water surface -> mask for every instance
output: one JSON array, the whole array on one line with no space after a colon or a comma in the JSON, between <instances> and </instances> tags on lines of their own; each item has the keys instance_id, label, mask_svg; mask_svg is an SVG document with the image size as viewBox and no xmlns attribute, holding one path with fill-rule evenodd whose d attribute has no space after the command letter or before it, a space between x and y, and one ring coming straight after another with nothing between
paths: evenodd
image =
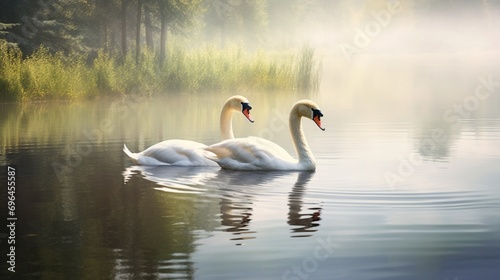
<instances>
[{"instance_id":1,"label":"water surface","mask_svg":"<svg viewBox=\"0 0 500 280\"><path fill-rule=\"evenodd\" d=\"M494 59L421 57L411 58L402 56L388 58L370 57L342 67L326 62L322 88L316 95L243 92L250 100L255 124L250 124L240 113L234 116L235 136L257 135L275 141L294 154L287 128L287 111L297 99L310 98L319 104L324 114L325 133L312 122L304 119L303 126L318 166L316 172L240 172L198 167L135 167L122 151L124 142L134 152L165 139L190 139L209 144L218 141L218 118L221 105L232 93L183 94L152 98L130 97L119 99L65 103L0 104L1 164L14 166L17 171L16 275L37 279L414 279L499 279L500 275L500 125L500 87L494 91L464 118L445 119L444 115L456 104L463 104L481 83L480 76L500 80Z\"/></svg>"}]
</instances>

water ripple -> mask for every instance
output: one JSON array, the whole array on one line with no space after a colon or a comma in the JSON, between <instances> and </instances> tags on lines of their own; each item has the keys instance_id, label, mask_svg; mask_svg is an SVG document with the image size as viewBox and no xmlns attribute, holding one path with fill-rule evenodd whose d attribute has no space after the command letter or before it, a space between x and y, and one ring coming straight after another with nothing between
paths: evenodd
<instances>
[{"instance_id":1,"label":"water ripple","mask_svg":"<svg viewBox=\"0 0 500 280\"><path fill-rule=\"evenodd\" d=\"M494 208L498 207L498 201L490 196L473 192L466 191L462 192L447 192L425 193L400 193L378 192L366 192L362 193L354 192L318 192L317 195L329 197L327 203L331 205L339 206L360 208L387 207L404 209L423 210L444 210L451 209L458 210L463 209L486 208Z\"/></svg>"}]
</instances>

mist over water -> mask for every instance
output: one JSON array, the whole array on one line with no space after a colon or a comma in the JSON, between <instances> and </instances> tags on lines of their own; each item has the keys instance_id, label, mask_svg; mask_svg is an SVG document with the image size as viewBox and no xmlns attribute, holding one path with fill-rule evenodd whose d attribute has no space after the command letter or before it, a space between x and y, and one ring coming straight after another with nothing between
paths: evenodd
<instances>
[{"instance_id":1,"label":"mist over water","mask_svg":"<svg viewBox=\"0 0 500 280\"><path fill-rule=\"evenodd\" d=\"M276 42L268 45L273 46L281 42L281 47L297 45L306 42L315 48L317 57L322 63L322 82L320 91L325 105L332 109L338 120L342 118L342 112L349 112L349 119L378 120L397 120L406 121L414 119L453 123L457 122L455 115L446 112L450 109L461 119L494 116L498 116L496 108L500 106L497 87L500 79L498 73L500 62L500 31L497 27L500 23L500 3L496 1L402 1L313 1L307 8L297 5L287 8L296 11L300 25L292 24L293 18L277 20L270 14L269 29L282 35L274 37ZM282 12L279 4L269 4L276 9L279 16ZM477 88L484 86L486 91L479 90L480 97L475 97ZM465 107L467 112L461 112L458 106Z\"/></svg>"}]
</instances>

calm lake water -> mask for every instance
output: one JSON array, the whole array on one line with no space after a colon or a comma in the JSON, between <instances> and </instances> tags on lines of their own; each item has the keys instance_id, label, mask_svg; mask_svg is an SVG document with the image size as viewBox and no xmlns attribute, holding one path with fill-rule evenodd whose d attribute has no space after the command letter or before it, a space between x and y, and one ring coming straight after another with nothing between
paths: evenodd
<instances>
[{"instance_id":1,"label":"calm lake water","mask_svg":"<svg viewBox=\"0 0 500 280\"><path fill-rule=\"evenodd\" d=\"M318 94L262 93L252 92L184 94L152 98L139 97L70 103L56 102L0 105L0 165L16 167L16 273L6 272L6 228L1 231L2 275L31 279L441 279L500 279L500 76L498 55L420 56L360 57L351 64L328 58L324 62L323 83ZM134 166L122 151L124 142L134 153L165 139L190 139L209 144L219 141L218 120L221 104L235 93L243 94L250 100L255 123L251 124L240 114L234 115L235 136L255 135L273 140L294 154L287 127L288 110L297 99L308 98L319 104L324 114L324 133L310 120L303 120L304 129L318 166L316 172L234 172L215 168L147 167ZM6 195L2 191L2 221L6 221ZM7 189L6 166L0 176L2 188Z\"/></svg>"}]
</instances>

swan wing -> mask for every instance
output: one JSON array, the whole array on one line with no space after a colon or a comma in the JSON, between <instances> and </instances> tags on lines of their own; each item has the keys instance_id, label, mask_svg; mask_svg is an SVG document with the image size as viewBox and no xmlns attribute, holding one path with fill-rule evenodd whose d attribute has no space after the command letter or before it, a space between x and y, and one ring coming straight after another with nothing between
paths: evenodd
<instances>
[{"instance_id":1,"label":"swan wing","mask_svg":"<svg viewBox=\"0 0 500 280\"><path fill-rule=\"evenodd\" d=\"M131 153L131 155L125 151L137 164L144 165L166 165L189 166L216 166L217 164L205 158L203 149L207 146L197 142L186 140L167 140L156 144L139 153Z\"/></svg>"},{"instance_id":2,"label":"swan wing","mask_svg":"<svg viewBox=\"0 0 500 280\"><path fill-rule=\"evenodd\" d=\"M241 170L276 170L289 169L291 165L296 164L296 160L291 156L280 146L268 140L256 137L243 138L229 139L207 147L205 150L215 154L207 157L218 163L223 168Z\"/></svg>"}]
</instances>

